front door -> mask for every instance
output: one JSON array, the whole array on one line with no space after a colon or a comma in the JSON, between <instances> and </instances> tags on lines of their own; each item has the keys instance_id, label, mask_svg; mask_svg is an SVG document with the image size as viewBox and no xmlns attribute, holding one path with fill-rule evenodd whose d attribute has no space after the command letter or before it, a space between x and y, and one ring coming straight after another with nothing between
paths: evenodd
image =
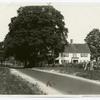
<instances>
[{"instance_id":1,"label":"front door","mask_svg":"<svg viewBox=\"0 0 100 100\"><path fill-rule=\"evenodd\" d=\"M80 58L76 57L72 57L72 63L78 63L78 59Z\"/></svg>"},{"instance_id":2,"label":"front door","mask_svg":"<svg viewBox=\"0 0 100 100\"><path fill-rule=\"evenodd\" d=\"M78 60L73 60L73 63L78 63Z\"/></svg>"}]
</instances>

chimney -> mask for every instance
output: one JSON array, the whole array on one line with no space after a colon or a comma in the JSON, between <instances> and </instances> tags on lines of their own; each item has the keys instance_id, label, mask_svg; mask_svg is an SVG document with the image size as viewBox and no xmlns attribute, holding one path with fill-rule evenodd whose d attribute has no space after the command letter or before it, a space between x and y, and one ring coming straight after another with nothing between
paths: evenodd
<instances>
[{"instance_id":1,"label":"chimney","mask_svg":"<svg viewBox=\"0 0 100 100\"><path fill-rule=\"evenodd\" d=\"M70 44L73 44L73 39L70 39Z\"/></svg>"}]
</instances>

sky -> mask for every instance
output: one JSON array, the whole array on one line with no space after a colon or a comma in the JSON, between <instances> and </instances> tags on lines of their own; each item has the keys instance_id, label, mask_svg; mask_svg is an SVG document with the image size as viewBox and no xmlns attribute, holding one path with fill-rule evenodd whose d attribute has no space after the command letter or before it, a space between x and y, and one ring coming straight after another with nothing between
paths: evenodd
<instances>
[{"instance_id":1,"label":"sky","mask_svg":"<svg viewBox=\"0 0 100 100\"><path fill-rule=\"evenodd\" d=\"M98 3L94 2L96 3L92 3L90 2L88 3L84 2L86 3L81 2L83 3L77 2L69 2L71 3L63 1L58 2L56 1L57 2L52 2L50 1L52 3L49 3L53 6L63 14L65 23L65 25L68 29L69 30L68 37L68 41L70 41L70 39L73 39L73 42L76 43L84 43L84 40L87 35L90 31L92 31L93 28L97 28L100 29L100 2ZM6 2L1 1L3 2L0 1L0 41L3 41L5 37L9 30L8 24L10 23L10 19L15 16L17 16L17 12L18 8L22 6L33 5L33 6L36 5L48 5L49 1L47 3L47 1L43 2L38 2L34 1L28 2L29 1L25 2L20 2L16 1L16 2L13 1L7 2L7 0L3 0Z\"/></svg>"}]
</instances>

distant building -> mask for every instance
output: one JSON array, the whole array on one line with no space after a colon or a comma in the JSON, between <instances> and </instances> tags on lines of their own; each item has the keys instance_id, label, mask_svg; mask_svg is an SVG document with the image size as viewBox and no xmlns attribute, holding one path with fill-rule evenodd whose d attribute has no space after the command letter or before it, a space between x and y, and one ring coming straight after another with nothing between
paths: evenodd
<instances>
[{"instance_id":1,"label":"distant building","mask_svg":"<svg viewBox=\"0 0 100 100\"><path fill-rule=\"evenodd\" d=\"M59 53L59 57L55 60L58 60L59 64L70 63L79 63L86 62L90 61L90 52L89 48L87 44L73 44L73 43L72 39L70 43L68 46L65 46L65 49L63 53Z\"/></svg>"}]
</instances>

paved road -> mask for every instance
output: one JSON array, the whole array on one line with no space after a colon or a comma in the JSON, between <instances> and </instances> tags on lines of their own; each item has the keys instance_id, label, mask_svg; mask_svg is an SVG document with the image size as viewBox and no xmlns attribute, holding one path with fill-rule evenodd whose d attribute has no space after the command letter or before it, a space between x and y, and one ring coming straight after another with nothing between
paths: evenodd
<instances>
[{"instance_id":1,"label":"paved road","mask_svg":"<svg viewBox=\"0 0 100 100\"><path fill-rule=\"evenodd\" d=\"M100 94L100 84L96 84L91 82L86 81L73 78L65 76L54 74L49 73L45 72L38 71L34 70L26 69L20 69L19 71L23 72L28 75L37 79L37 80L41 81L47 85L52 85L52 87L61 92L64 94L78 95L82 95L86 94L84 95L89 94L87 95L96 94Z\"/></svg>"}]
</instances>

